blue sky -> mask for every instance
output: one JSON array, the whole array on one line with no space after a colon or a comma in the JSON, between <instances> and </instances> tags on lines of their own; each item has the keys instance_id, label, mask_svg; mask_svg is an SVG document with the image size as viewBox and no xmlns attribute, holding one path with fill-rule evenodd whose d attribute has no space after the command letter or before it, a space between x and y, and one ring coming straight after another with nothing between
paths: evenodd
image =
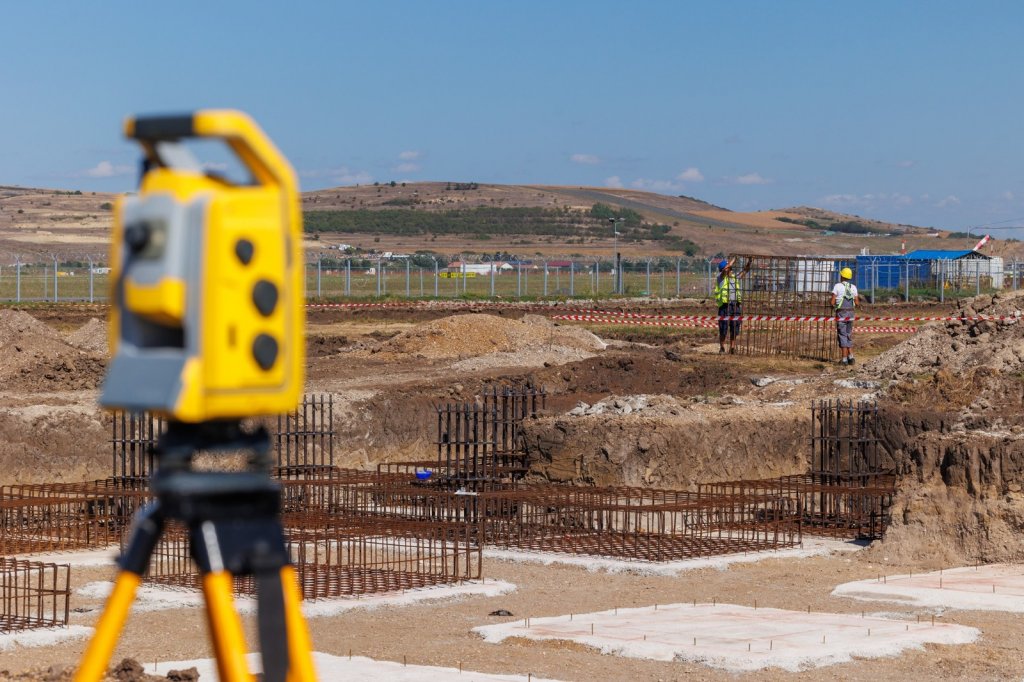
<instances>
[{"instance_id":1,"label":"blue sky","mask_svg":"<svg viewBox=\"0 0 1024 682\"><path fill-rule=\"evenodd\" d=\"M395 179L616 186L695 196L738 211L810 205L897 222L957 229L979 225L1024 225L1024 74L1018 41L1024 24L1024 4L1012 2L729 2L481 1L299 2L40 2L4 3L0 64L0 184L120 191L132 188L137 150L120 138L120 120L126 115L232 106L252 113L296 166L304 189Z\"/></svg>"}]
</instances>

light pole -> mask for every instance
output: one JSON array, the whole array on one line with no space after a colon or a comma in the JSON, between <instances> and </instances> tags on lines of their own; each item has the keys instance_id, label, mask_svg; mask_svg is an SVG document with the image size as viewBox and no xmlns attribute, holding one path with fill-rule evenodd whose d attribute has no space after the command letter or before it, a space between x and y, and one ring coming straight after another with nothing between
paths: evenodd
<instances>
[{"instance_id":1,"label":"light pole","mask_svg":"<svg viewBox=\"0 0 1024 682\"><path fill-rule=\"evenodd\" d=\"M613 284L613 294L621 294L621 286L617 246L618 224L624 221L624 218L619 217L617 218L609 218L608 221L612 224L613 236L613 267L614 271Z\"/></svg>"}]
</instances>

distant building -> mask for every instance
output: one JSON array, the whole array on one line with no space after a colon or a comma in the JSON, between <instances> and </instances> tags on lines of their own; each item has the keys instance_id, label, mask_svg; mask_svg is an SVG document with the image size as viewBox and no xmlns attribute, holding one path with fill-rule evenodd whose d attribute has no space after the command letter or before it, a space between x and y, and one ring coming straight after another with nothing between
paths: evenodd
<instances>
[{"instance_id":1,"label":"distant building","mask_svg":"<svg viewBox=\"0 0 1024 682\"><path fill-rule=\"evenodd\" d=\"M468 263L461 261L453 261L447 265L447 271L454 273L469 273L479 275L488 275L493 271L497 273L514 269L509 263L502 262L472 263Z\"/></svg>"}]
</instances>

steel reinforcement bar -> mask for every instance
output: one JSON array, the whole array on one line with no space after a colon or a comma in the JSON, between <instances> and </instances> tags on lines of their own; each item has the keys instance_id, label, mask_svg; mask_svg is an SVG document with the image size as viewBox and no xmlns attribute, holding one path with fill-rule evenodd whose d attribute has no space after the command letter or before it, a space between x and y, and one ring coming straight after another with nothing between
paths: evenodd
<instances>
[{"instance_id":1,"label":"steel reinforcement bar","mask_svg":"<svg viewBox=\"0 0 1024 682\"><path fill-rule=\"evenodd\" d=\"M821 317L835 314L830 302L832 286L838 281L838 270L845 264L829 258L732 254L735 259L734 271L739 275L742 294L742 309L745 316L763 315L775 318L808 316ZM833 360L837 353L837 343L834 324L815 322L791 322L780 319L755 319L743 321L738 343L743 353L763 355L786 355L821 360Z\"/></svg>"},{"instance_id":2,"label":"steel reinforcement bar","mask_svg":"<svg viewBox=\"0 0 1024 682\"><path fill-rule=\"evenodd\" d=\"M7 633L37 628L66 627L69 619L70 565L6 558L0 558L0 633Z\"/></svg>"},{"instance_id":3,"label":"steel reinforcement bar","mask_svg":"<svg viewBox=\"0 0 1024 682\"><path fill-rule=\"evenodd\" d=\"M436 406L437 425L436 440L437 456L433 466L453 486L474 488L479 484L511 477L520 477L530 468L522 441L522 425L526 418L534 416L546 407L546 392L542 389L523 387L496 386L485 391L472 402L450 403ZM434 481L442 480L439 474Z\"/></svg>"},{"instance_id":4,"label":"steel reinforcement bar","mask_svg":"<svg viewBox=\"0 0 1024 682\"><path fill-rule=\"evenodd\" d=\"M620 487L612 488L578 488L550 485L538 485L497 492L479 493L478 512L484 518L486 542L498 547L605 556L650 561L668 561L749 551L760 551L796 545L800 542L800 525L797 519L789 518L784 500L775 495L758 492L710 495L705 493Z\"/></svg>"},{"instance_id":5,"label":"steel reinforcement bar","mask_svg":"<svg viewBox=\"0 0 1024 682\"><path fill-rule=\"evenodd\" d=\"M806 474L769 479L725 482L701 485L701 491L713 495L764 494L781 497L786 507L785 518L800 521L803 534L848 539L877 539L882 537L890 521L892 500L895 494L896 477L893 473L825 474L813 472Z\"/></svg>"},{"instance_id":6,"label":"steel reinforcement bar","mask_svg":"<svg viewBox=\"0 0 1024 682\"><path fill-rule=\"evenodd\" d=\"M133 514L149 498L147 480L137 479L115 479L78 483L34 484L13 485L0 488L0 554L14 554L102 547L119 543L130 525Z\"/></svg>"}]
</instances>

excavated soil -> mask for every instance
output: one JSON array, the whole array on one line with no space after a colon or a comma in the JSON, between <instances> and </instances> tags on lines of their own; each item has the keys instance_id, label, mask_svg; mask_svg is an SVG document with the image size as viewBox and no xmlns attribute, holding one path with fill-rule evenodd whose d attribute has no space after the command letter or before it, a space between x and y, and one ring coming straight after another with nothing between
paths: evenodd
<instances>
[{"instance_id":1,"label":"excavated soil","mask_svg":"<svg viewBox=\"0 0 1024 682\"><path fill-rule=\"evenodd\" d=\"M976 315L997 316L1003 320L957 321L930 324L911 338L868 362L858 374L888 385L880 402L884 447L900 475L899 492L894 505L893 523L878 551L909 558L938 557L946 561L1010 561L1024 559L1024 497L1020 494L1024 483L1024 329L1020 317L1024 295L1014 293L968 299L957 304L957 314L968 318Z\"/></svg>"},{"instance_id":2,"label":"excavated soil","mask_svg":"<svg viewBox=\"0 0 1024 682\"><path fill-rule=\"evenodd\" d=\"M768 605L845 609L845 602L826 597L831 585L847 576L867 577L893 563L916 570L955 562L1024 559L1024 328L1016 317L1022 295L977 298L957 304L964 315L1004 315L1005 321L933 323L908 339L880 335L858 341L863 357L878 355L853 369L793 361L708 354L701 334L649 336L625 330L614 340L518 310L470 308L455 316L443 310L311 312L308 338L308 391L331 393L335 406L335 463L369 469L382 461L430 459L435 453L436 405L472 399L486 387L524 383L548 390L547 410L523 426L536 478L578 483L690 489L703 482L799 473L807 468L811 399L878 399L882 458L900 474L892 524L885 539L854 559L835 557L703 573L686 578L606 577L571 569L499 565L484 572L523 584L521 594L442 606L453 622L428 606L346 616L344 623L314 622L314 638L335 654L355 645L361 653L399 660L409 647L437 649L423 661L449 665L452 642L479 669L508 670L511 660L528 656L547 676L565 679L732 679L697 665L622 661L597 654L518 643L505 647L478 644L464 634L496 607L547 616L554 599L559 612L693 598L760 599ZM69 310L66 315L47 309L0 311L0 483L103 479L110 471L109 421L94 405L106 358L106 329L95 310ZM935 648L889 661L858 662L807 676L872 680L917 675L940 679L1003 678L1023 661L1011 617L972 615L962 620L986 627L983 643L959 650ZM203 632L188 626L199 614L146 614L146 632L163 632L162 642L131 634L123 654L159 657L181 647L186 653L203 650ZM21 679L63 679L64 666L46 667L77 656L81 643L27 654L1 654L7 668L37 667Z\"/></svg>"}]
</instances>

